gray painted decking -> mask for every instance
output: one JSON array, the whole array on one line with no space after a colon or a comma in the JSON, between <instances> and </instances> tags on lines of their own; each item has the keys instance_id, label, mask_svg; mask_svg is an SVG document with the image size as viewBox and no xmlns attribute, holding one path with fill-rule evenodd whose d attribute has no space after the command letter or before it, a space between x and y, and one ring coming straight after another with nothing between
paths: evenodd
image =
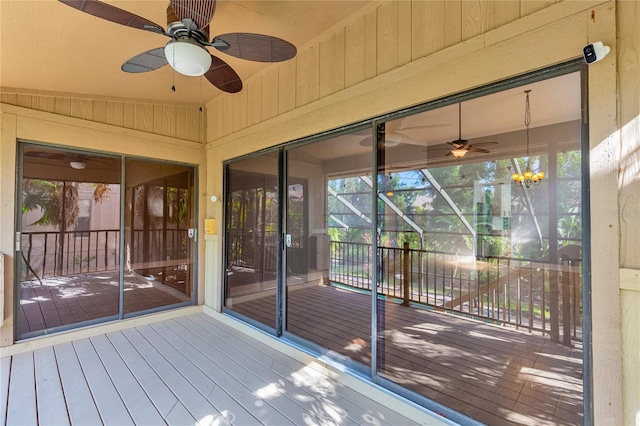
<instances>
[{"instance_id":1,"label":"gray painted decking","mask_svg":"<svg viewBox=\"0 0 640 426\"><path fill-rule=\"evenodd\" d=\"M195 314L13 355L1 358L0 393L0 425L97 425L222 424L245 425L303 425L326 424L392 425L414 424L411 420L381 405L313 368L278 351L232 328L205 314Z\"/></svg>"}]
</instances>

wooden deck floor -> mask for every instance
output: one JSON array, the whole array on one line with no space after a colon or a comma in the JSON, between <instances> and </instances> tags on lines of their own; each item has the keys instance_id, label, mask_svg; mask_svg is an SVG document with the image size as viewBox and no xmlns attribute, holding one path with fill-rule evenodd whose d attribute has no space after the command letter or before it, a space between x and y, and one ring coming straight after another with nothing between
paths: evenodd
<instances>
[{"instance_id":1,"label":"wooden deck floor","mask_svg":"<svg viewBox=\"0 0 640 426\"><path fill-rule=\"evenodd\" d=\"M391 301L380 304L379 320L384 338L379 345L378 365L382 376L431 399L487 424L494 425L582 425L582 348L578 341L572 349L550 341L548 337L482 323L457 316L402 305ZM332 287L315 286L288 292L287 300L287 329L297 335L333 351L370 365L371 351L371 299L369 295ZM272 320L274 302L267 297L236 305L233 309L257 319L264 315L266 321Z\"/></svg>"},{"instance_id":2,"label":"wooden deck floor","mask_svg":"<svg viewBox=\"0 0 640 426\"><path fill-rule=\"evenodd\" d=\"M227 326L205 314L195 314L1 358L0 425L126 425L130 424L147 425L227 424L238 425L318 425L323 424L394 425L415 424L407 418L380 405L312 368Z\"/></svg>"},{"instance_id":3,"label":"wooden deck floor","mask_svg":"<svg viewBox=\"0 0 640 426\"><path fill-rule=\"evenodd\" d=\"M119 292L119 271L103 271L42 279L42 281L27 281L21 283L20 309L18 313L18 332L22 334L101 318L118 314ZM190 301L188 298L173 288L146 279L137 275L125 276L124 285L124 314Z\"/></svg>"}]
</instances>

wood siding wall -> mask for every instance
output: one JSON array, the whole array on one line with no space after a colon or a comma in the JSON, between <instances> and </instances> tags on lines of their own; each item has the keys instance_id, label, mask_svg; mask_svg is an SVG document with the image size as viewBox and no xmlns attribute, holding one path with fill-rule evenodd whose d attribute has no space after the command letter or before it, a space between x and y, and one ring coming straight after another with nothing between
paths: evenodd
<instances>
[{"instance_id":1,"label":"wood siding wall","mask_svg":"<svg viewBox=\"0 0 640 426\"><path fill-rule=\"evenodd\" d=\"M618 40L618 115L619 141L618 194L620 233L620 280L622 355L624 411L624 424L640 424L640 355L640 246L638 242L640 238L640 1L618 1L617 6Z\"/></svg>"},{"instance_id":2,"label":"wood siding wall","mask_svg":"<svg viewBox=\"0 0 640 426\"><path fill-rule=\"evenodd\" d=\"M259 76L247 82L245 90L237 94L220 96L208 104L208 138L209 142L296 109L427 56L539 11L555 3L555 1L526 0L516 1L496 1L492 0L464 1L443 0L439 1L390 1L372 4L365 12L338 25L328 34L300 48L297 57L284 63L272 66Z\"/></svg>"},{"instance_id":3,"label":"wood siding wall","mask_svg":"<svg viewBox=\"0 0 640 426\"><path fill-rule=\"evenodd\" d=\"M36 94L22 93L18 91L3 90L0 96L0 102L21 107L87 120L179 139L204 143L205 135L204 125L205 113L200 111L198 106L182 106L136 102Z\"/></svg>"}]
</instances>

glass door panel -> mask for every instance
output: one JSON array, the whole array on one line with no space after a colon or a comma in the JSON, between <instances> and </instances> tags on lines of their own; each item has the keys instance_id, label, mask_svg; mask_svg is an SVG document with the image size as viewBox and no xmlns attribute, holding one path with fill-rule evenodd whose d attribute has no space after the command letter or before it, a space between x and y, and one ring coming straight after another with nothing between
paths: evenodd
<instances>
[{"instance_id":1,"label":"glass door panel","mask_svg":"<svg viewBox=\"0 0 640 426\"><path fill-rule=\"evenodd\" d=\"M192 301L193 283L194 202L194 171L193 167L150 161L126 159L125 166L127 183L125 217L125 262L123 298L124 314L152 310L165 306L186 303Z\"/></svg>"},{"instance_id":2,"label":"glass door panel","mask_svg":"<svg viewBox=\"0 0 640 426\"><path fill-rule=\"evenodd\" d=\"M359 364L371 365L371 230L372 190L370 172L354 172L355 167L370 171L371 161L371 131L367 129L287 150L286 267L286 331ZM369 140L369 148L360 142Z\"/></svg>"},{"instance_id":3,"label":"glass door panel","mask_svg":"<svg viewBox=\"0 0 640 426\"><path fill-rule=\"evenodd\" d=\"M278 152L271 152L232 163L227 167L226 224L226 249L225 307L273 330L276 328L276 295L278 284L276 276L279 246L279 189Z\"/></svg>"},{"instance_id":4,"label":"glass door panel","mask_svg":"<svg viewBox=\"0 0 640 426\"><path fill-rule=\"evenodd\" d=\"M17 311L18 337L23 338L94 322L119 315L120 230L119 223L121 158L60 149L33 144L20 144L22 164L21 172L22 204L18 222L22 236L20 250L17 256L20 262Z\"/></svg>"},{"instance_id":5,"label":"glass door panel","mask_svg":"<svg viewBox=\"0 0 640 426\"><path fill-rule=\"evenodd\" d=\"M541 423L582 424L583 403L582 362L582 203L581 194L580 75L574 73L390 121L381 128L382 137L378 147L378 217L377 370L379 376L486 424ZM506 133L502 119L519 111L524 119L526 91L531 89L531 132L522 125ZM545 95L561 89L567 94L561 116L541 118L549 109ZM513 182L513 175L529 171L546 173L541 181L523 185Z\"/></svg>"}]
</instances>

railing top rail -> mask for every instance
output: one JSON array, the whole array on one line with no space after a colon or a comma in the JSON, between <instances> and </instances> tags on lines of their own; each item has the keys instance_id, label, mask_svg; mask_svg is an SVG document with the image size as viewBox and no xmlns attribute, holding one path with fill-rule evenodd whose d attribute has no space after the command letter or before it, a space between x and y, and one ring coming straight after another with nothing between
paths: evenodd
<instances>
[{"instance_id":1,"label":"railing top rail","mask_svg":"<svg viewBox=\"0 0 640 426\"><path fill-rule=\"evenodd\" d=\"M118 231L120 230L116 228L114 229L105 229L79 230L68 230L64 232L67 233L76 233L101 232L107 232L105 231L111 232ZM59 234L62 232L60 231L23 231L22 233L23 235L32 234Z\"/></svg>"},{"instance_id":2,"label":"railing top rail","mask_svg":"<svg viewBox=\"0 0 640 426\"><path fill-rule=\"evenodd\" d=\"M556 262L545 261L542 259L536 259L515 257L497 256L487 256L485 257L475 257L479 261L486 261L495 260L500 261L521 262L535 264L547 265L550 263L558 263ZM423 252L431 254L436 254L454 257L472 257L472 255L462 255L458 253L433 250L423 250L410 247L409 252ZM332 244L344 244L360 246L370 246L369 243L352 242L342 241L331 241ZM400 251L404 251L404 247L398 247L378 246L378 250ZM563 260L574 262L581 262L581 258L576 258L570 257ZM561 260L560 255L557 261Z\"/></svg>"}]
</instances>

